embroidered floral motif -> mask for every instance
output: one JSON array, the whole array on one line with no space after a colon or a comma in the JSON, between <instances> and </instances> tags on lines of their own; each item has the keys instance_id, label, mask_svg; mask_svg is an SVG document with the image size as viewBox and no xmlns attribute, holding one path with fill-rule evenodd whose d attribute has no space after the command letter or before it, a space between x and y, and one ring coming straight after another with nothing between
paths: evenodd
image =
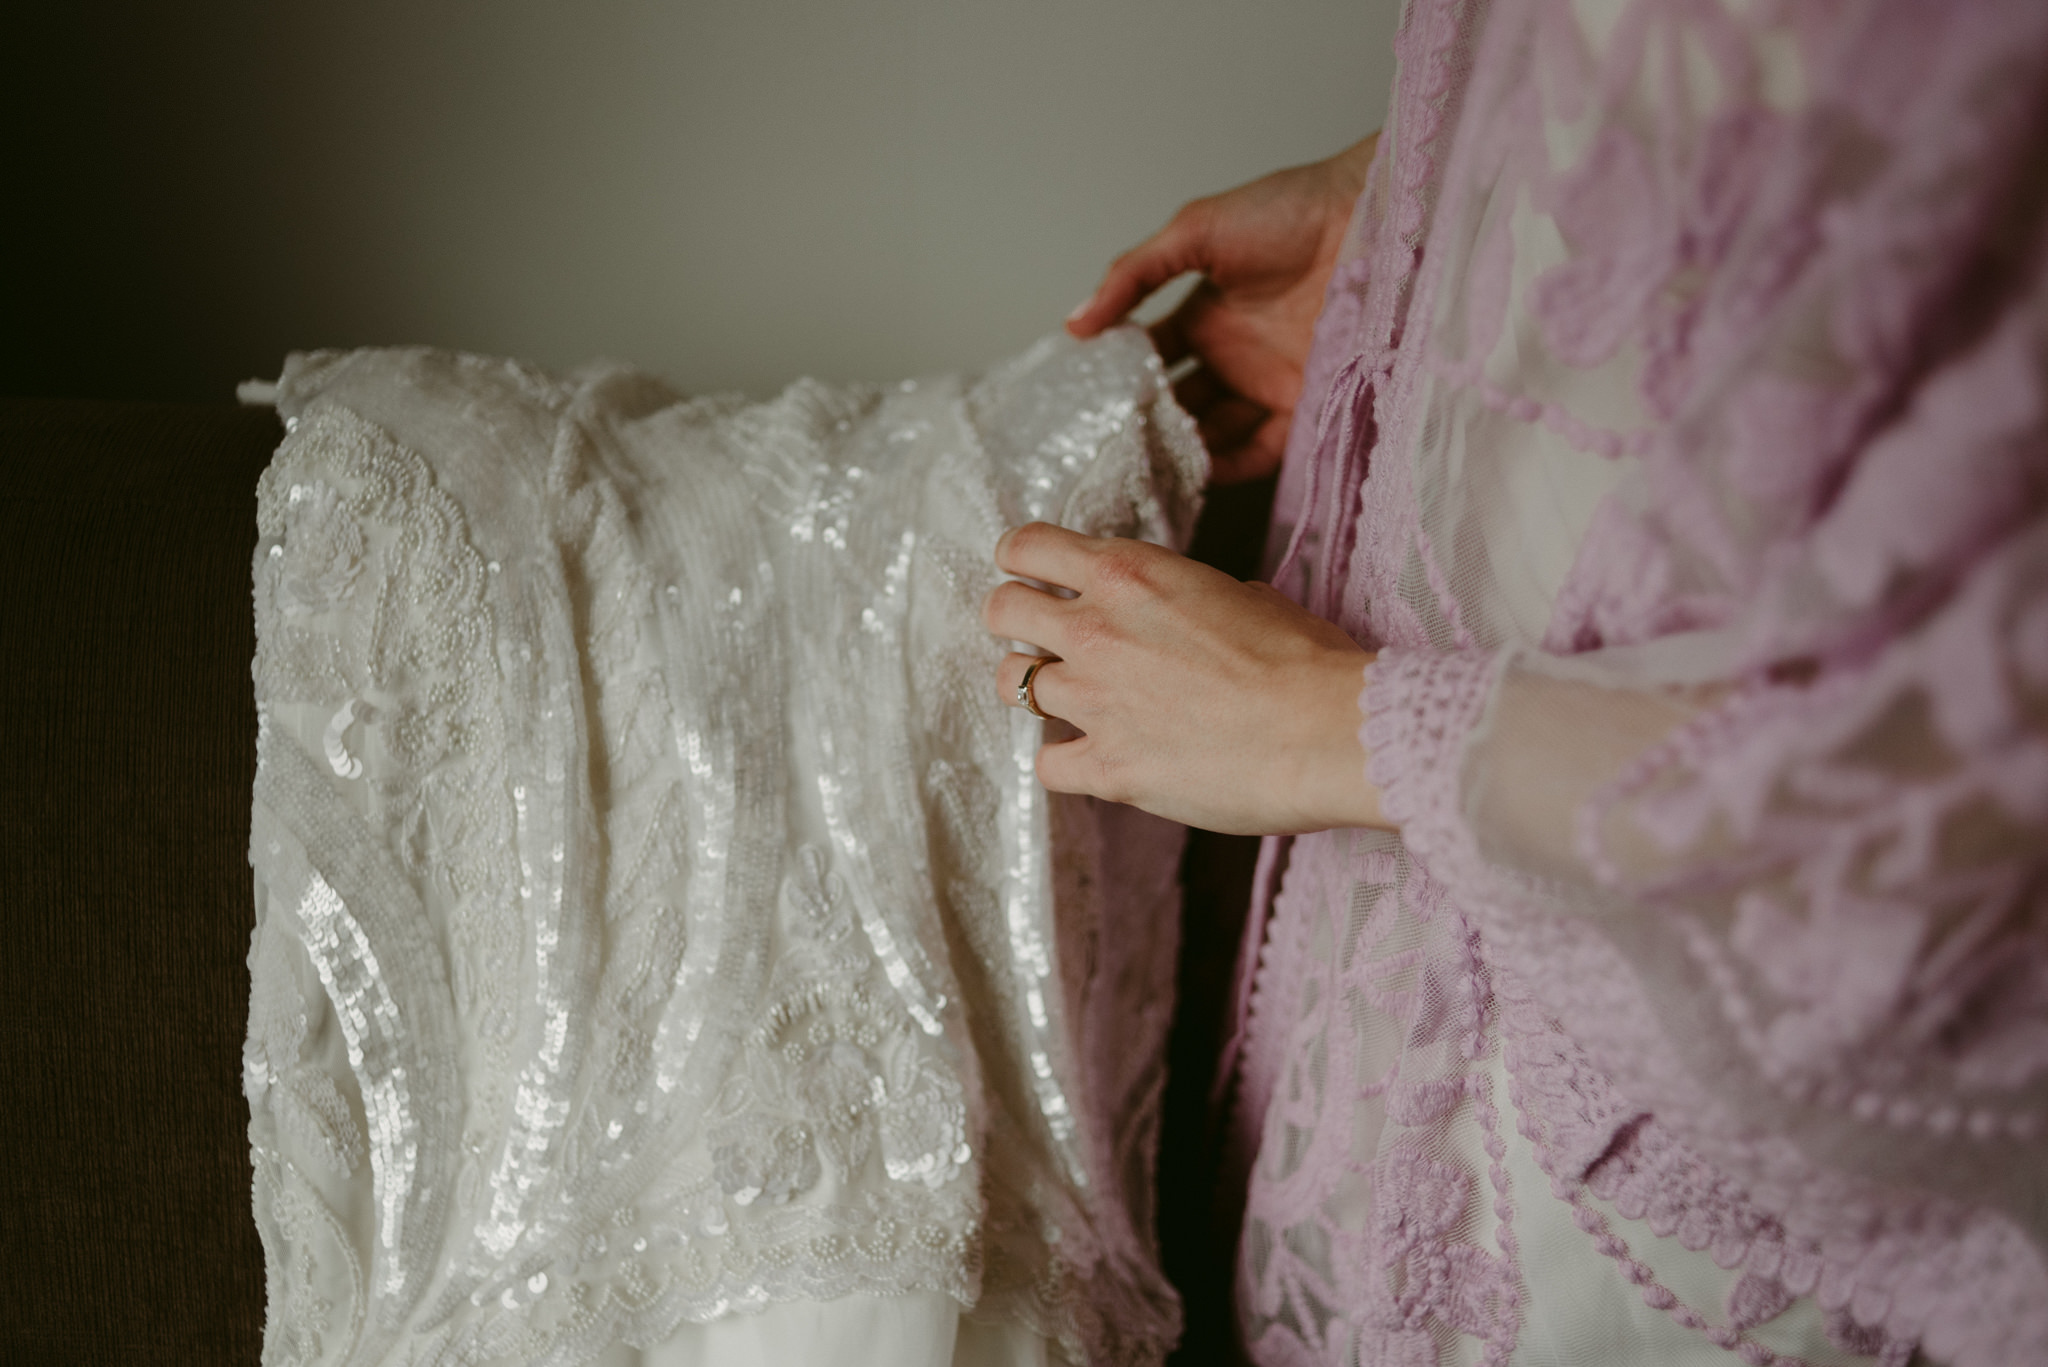
<instances>
[{"instance_id":1,"label":"embroidered floral motif","mask_svg":"<svg viewBox=\"0 0 2048 1367\"><path fill-rule=\"evenodd\" d=\"M1497 994L1471 1059L1504 1040L1555 1181L1740 1269L1726 1324L1658 1286L1647 1264L1589 1203L1590 1246L1694 1343L1757 1365L1777 1358L1749 1332L1810 1296L1833 1315L1838 1348L1893 1362L1915 1341L1942 1362L2028 1364L2048 1353L2048 1270L2015 1214L2036 1207L2048 1129L2039 833L2048 821L2048 537L2040 453L2048 446L2035 160L2048 13L2010 0L1802 11L1641 1L1605 8L1499 0L1407 6L1389 129L1308 366L1299 412L1315 412L1338 376L1369 377L1372 444L1353 453L1318 449L1298 422L1290 480L1369 458L1352 540L1324 536L1312 580L1345 584L1336 617L1361 642L1379 649L1361 735L1387 810L1418 866L1395 876L1328 836L1297 837L1257 960L1239 1086L1261 1124L1241 1270L1244 1317L1262 1363L1344 1360L1332 1325L1357 1297L1332 1285L1368 1267L1406 1288L1416 1212L1380 1225L1360 1216L1359 1160L1418 1138L1430 1160L1481 1175L1437 1140L1453 1125L1470 1140L1485 1106L1439 1028L1387 1045L1388 1023L1427 1019L1405 996L1471 948L1421 921L1406 948L1419 962L1369 996L1371 979L1337 963L1372 916L1360 911L1434 887L1473 922L1488 961L1525 973L1583 1052L1542 1044L1528 1023L1503 1031ZM1529 705L1542 680L1601 680L1617 697L1653 673L1736 685L1646 739L1587 803L1545 788L1579 757L1555 739L1585 725ZM1538 839L1501 817L1503 791L1541 792L1578 813ZM1377 1329L1385 1359L1430 1360L1448 1341ZM1511 779L1506 766L1529 751L1560 762Z\"/></svg>"},{"instance_id":2,"label":"embroidered floral motif","mask_svg":"<svg viewBox=\"0 0 2048 1367\"><path fill-rule=\"evenodd\" d=\"M747 1206L759 1199L779 1206L812 1187L821 1175L819 1162L808 1129L798 1124L775 1125L756 1117L744 1122L719 1127L710 1133L715 1180L736 1205Z\"/></svg>"},{"instance_id":3,"label":"embroidered floral motif","mask_svg":"<svg viewBox=\"0 0 2048 1367\"><path fill-rule=\"evenodd\" d=\"M301 1056L308 1029L306 1008L286 944L274 928L260 929L251 947L252 991L249 1034L244 1051L244 1091L252 1107L269 1106L299 1150L336 1175L349 1175L364 1156L364 1142L354 1112L328 1073L306 1065Z\"/></svg>"},{"instance_id":4,"label":"embroidered floral motif","mask_svg":"<svg viewBox=\"0 0 2048 1367\"><path fill-rule=\"evenodd\" d=\"M644 378L602 369L563 385L512 364L416 350L293 357L279 392L291 433L259 490L256 685L263 734L251 856L265 889L246 1057L262 1232L274 1268L269 1360L483 1363L577 1360L609 1342L656 1343L676 1325L792 1299L934 1290L1047 1336L1068 1359L1121 1367L1158 1360L1178 1315L1149 1243L1149 1169L1171 955L1174 830L1124 831L1117 910L1154 929L1059 972L1055 934L1101 935L1100 825L1117 818L1070 812L1069 884L1048 865L1050 818L1019 750L1029 737L984 686L993 651L976 613L995 576L984 550L1007 515L1106 519L1088 531L1170 538L1190 523L1204 458L1154 356L1129 332L1090 347L1051 341L978 385L797 386L775 403L679 402ZM338 1193L331 1227L286 1195L305 1176ZM298 996L299 951L312 956L322 989Z\"/></svg>"},{"instance_id":5,"label":"embroidered floral motif","mask_svg":"<svg viewBox=\"0 0 2048 1367\"><path fill-rule=\"evenodd\" d=\"M1473 1179L1457 1167L1430 1159L1414 1146L1403 1145L1382 1158L1378 1166L1370 1243L1347 1251L1371 1253L1377 1272L1363 1281L1366 1310L1361 1322L1361 1360L1427 1364L1437 1360L1430 1320L1484 1340L1500 1337L1500 1306L1513 1274L1499 1258L1452 1238L1473 1196Z\"/></svg>"},{"instance_id":6,"label":"embroidered floral motif","mask_svg":"<svg viewBox=\"0 0 2048 1367\"><path fill-rule=\"evenodd\" d=\"M294 484L287 490L284 509L284 535L290 544L289 560L275 588L275 602L287 617L298 617L332 610L345 603L363 567L365 544L361 527L335 487L315 479L305 484ZM285 558L284 544L273 544L273 558Z\"/></svg>"}]
</instances>

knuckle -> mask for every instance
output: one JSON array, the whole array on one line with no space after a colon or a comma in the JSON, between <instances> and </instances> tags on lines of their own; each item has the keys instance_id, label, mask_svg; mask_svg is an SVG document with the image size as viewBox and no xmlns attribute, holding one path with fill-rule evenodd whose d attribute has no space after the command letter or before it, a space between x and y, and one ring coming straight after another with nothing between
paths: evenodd
<instances>
[{"instance_id":1,"label":"knuckle","mask_svg":"<svg viewBox=\"0 0 2048 1367\"><path fill-rule=\"evenodd\" d=\"M1149 590L1153 584L1152 552L1156 549L1144 543L1119 539L1108 543L1098 554L1093 570L1094 587L1108 596L1120 596Z\"/></svg>"},{"instance_id":2,"label":"knuckle","mask_svg":"<svg viewBox=\"0 0 2048 1367\"><path fill-rule=\"evenodd\" d=\"M1083 608L1072 612L1067 628L1073 651L1078 655L1095 653L1115 642L1118 634L1114 624L1101 611L1091 608Z\"/></svg>"},{"instance_id":3,"label":"knuckle","mask_svg":"<svg viewBox=\"0 0 2048 1367\"><path fill-rule=\"evenodd\" d=\"M1174 215L1174 226L1193 243L1199 243L1205 240L1212 228L1217 210L1218 200L1216 196L1204 196L1188 201Z\"/></svg>"}]
</instances>

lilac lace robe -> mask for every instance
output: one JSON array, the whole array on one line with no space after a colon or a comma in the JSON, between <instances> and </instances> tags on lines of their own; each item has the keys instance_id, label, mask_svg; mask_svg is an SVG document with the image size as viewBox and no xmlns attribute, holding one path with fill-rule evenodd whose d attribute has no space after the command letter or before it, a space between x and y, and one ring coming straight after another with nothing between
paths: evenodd
<instances>
[{"instance_id":1,"label":"lilac lace robe","mask_svg":"<svg viewBox=\"0 0 2048 1367\"><path fill-rule=\"evenodd\" d=\"M1767 1324L1795 1299L1819 1307L1838 1352L1979 1366L2048 1362L2048 294L2044 294L2048 7L2026 0L1846 5L1708 0L1411 0L1402 21L1394 111L1320 326L1276 521L1299 542L1280 581L1380 653L1363 697L1363 739L1399 838L1339 831L1268 844L1246 957L1232 1124L1251 1171L1238 1286L1246 1335L1260 1363L1513 1361L1543 1308L1525 1231L1561 1200L1589 1258L1698 1345L1753 1365L1782 1359ZM1645 1250L1654 1242L1699 1252L1728 1272L1726 1297L1704 1304ZM1519 1145L1548 1181L1515 1181Z\"/></svg>"}]
</instances>

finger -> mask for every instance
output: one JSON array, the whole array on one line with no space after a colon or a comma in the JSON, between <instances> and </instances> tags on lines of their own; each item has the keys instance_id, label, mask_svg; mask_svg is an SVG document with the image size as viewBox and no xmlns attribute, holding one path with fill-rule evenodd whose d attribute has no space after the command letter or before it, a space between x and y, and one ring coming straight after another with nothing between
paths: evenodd
<instances>
[{"instance_id":1,"label":"finger","mask_svg":"<svg viewBox=\"0 0 2048 1367\"><path fill-rule=\"evenodd\" d=\"M1100 791L1100 767L1095 761L1093 738L1084 735L1073 739L1049 743L1041 746L1036 756L1035 769L1041 785L1052 792L1106 797L1110 795Z\"/></svg>"},{"instance_id":2,"label":"finger","mask_svg":"<svg viewBox=\"0 0 2048 1367\"><path fill-rule=\"evenodd\" d=\"M1206 368L1197 367L1173 384L1174 399L1183 410L1198 421L1215 404L1233 393Z\"/></svg>"},{"instance_id":3,"label":"finger","mask_svg":"<svg viewBox=\"0 0 2048 1367\"><path fill-rule=\"evenodd\" d=\"M1067 318L1067 329L1078 337L1092 336L1121 319L1155 289L1188 270L1200 269L1203 215L1196 203L1183 207L1160 231L1114 260L1093 294Z\"/></svg>"},{"instance_id":4,"label":"finger","mask_svg":"<svg viewBox=\"0 0 2048 1367\"><path fill-rule=\"evenodd\" d=\"M1004 657L996 672L997 686L1005 705L1024 710L1026 702L1018 696L1026 673L1035 662L1045 661L1032 677L1030 696L1040 711L1050 717L1071 720L1067 712L1058 709L1066 702L1064 681L1056 667L1065 663L1057 657L1013 652Z\"/></svg>"},{"instance_id":5,"label":"finger","mask_svg":"<svg viewBox=\"0 0 2048 1367\"><path fill-rule=\"evenodd\" d=\"M1011 651L999 662L995 672L995 686L1004 705L1014 708L1024 708L1024 703L1017 695L1024 675L1034 661L1050 657ZM1034 678L1033 693L1035 697L1037 682Z\"/></svg>"},{"instance_id":6,"label":"finger","mask_svg":"<svg viewBox=\"0 0 2048 1367\"><path fill-rule=\"evenodd\" d=\"M983 622L990 633L999 638L1030 643L1044 652L1059 654L1067 636L1065 619L1066 601L1017 581L1007 581L996 588L983 603Z\"/></svg>"},{"instance_id":7,"label":"finger","mask_svg":"<svg viewBox=\"0 0 2048 1367\"><path fill-rule=\"evenodd\" d=\"M1227 485L1245 483L1266 477L1277 471L1283 462L1291 413L1275 413L1268 415L1244 441L1223 447L1210 446L1211 460L1210 484Z\"/></svg>"},{"instance_id":8,"label":"finger","mask_svg":"<svg viewBox=\"0 0 2048 1367\"><path fill-rule=\"evenodd\" d=\"M996 544L994 562L1003 572L1078 591L1084 586L1092 560L1106 542L1103 538L1090 537L1049 523L1033 522L1005 531Z\"/></svg>"},{"instance_id":9,"label":"finger","mask_svg":"<svg viewBox=\"0 0 2048 1367\"><path fill-rule=\"evenodd\" d=\"M1197 337L1202 316L1217 305L1220 294L1211 282L1204 280L1195 287L1171 313L1148 328L1148 334L1163 364L1170 367L1190 355L1198 354Z\"/></svg>"}]
</instances>

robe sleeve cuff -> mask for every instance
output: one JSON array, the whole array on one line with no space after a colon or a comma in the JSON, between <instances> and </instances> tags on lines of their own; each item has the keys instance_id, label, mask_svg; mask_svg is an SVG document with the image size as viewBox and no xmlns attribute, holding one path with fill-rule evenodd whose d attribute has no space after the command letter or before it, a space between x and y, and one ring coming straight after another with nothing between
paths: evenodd
<instances>
[{"instance_id":1,"label":"robe sleeve cuff","mask_svg":"<svg viewBox=\"0 0 2048 1367\"><path fill-rule=\"evenodd\" d=\"M1508 651L1445 652L1394 647L1383 650L1365 670L1365 685L1359 700L1363 718L1359 737L1367 755L1367 777L1380 792L1383 814L1399 826L1408 847L1427 862L1434 856L1462 863L1471 839L1464 817L1463 770L1468 742L1483 722Z\"/></svg>"}]
</instances>

